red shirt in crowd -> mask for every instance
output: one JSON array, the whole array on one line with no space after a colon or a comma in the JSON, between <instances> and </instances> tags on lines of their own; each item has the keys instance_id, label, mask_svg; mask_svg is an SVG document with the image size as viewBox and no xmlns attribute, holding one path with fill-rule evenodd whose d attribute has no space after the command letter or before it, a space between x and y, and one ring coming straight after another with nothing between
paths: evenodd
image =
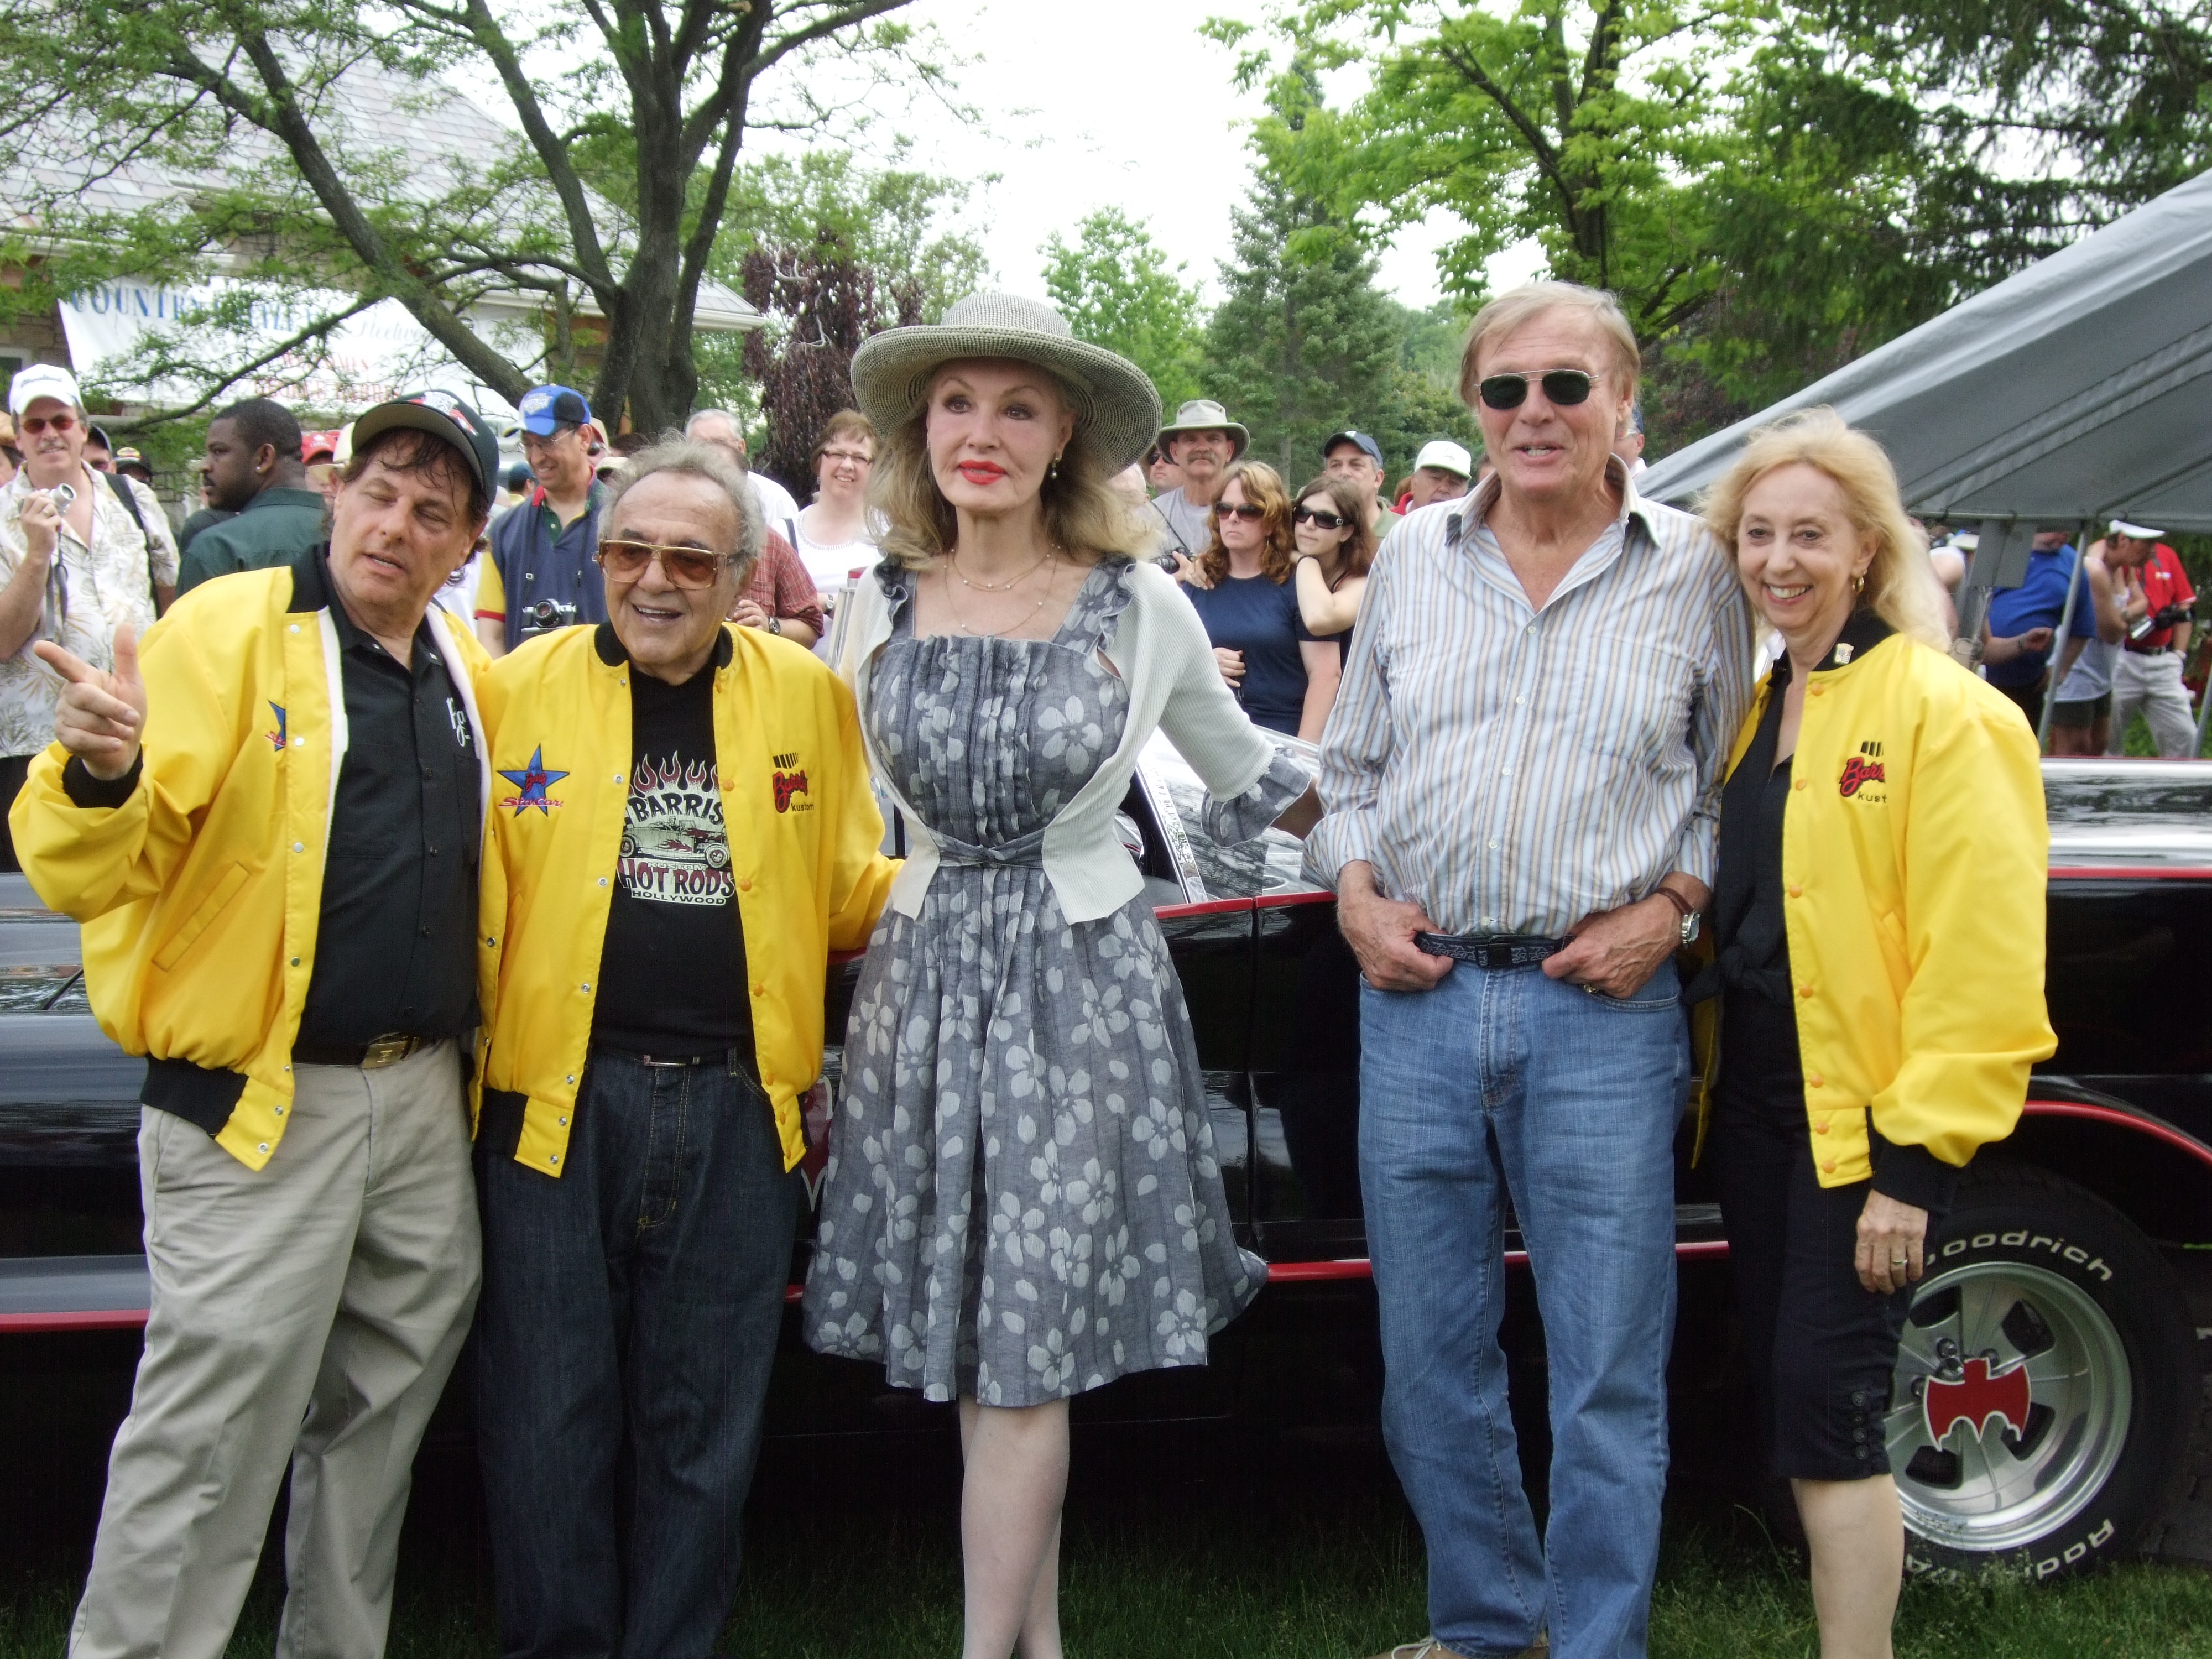
<instances>
[{"instance_id":1,"label":"red shirt in crowd","mask_svg":"<svg viewBox=\"0 0 2212 1659\"><path fill-rule=\"evenodd\" d=\"M2150 613L2154 616L2168 604L2193 605L2196 597L2178 556L2171 547L2160 542L2139 569ZM2140 650L2155 649L2170 644L2172 629L2169 627L2152 630L2139 640L2130 640L2129 646Z\"/></svg>"}]
</instances>

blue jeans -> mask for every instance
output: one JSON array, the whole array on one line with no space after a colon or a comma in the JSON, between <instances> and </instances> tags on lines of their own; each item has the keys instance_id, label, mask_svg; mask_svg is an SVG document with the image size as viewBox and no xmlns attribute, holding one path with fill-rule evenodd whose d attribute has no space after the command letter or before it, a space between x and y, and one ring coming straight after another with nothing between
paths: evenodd
<instances>
[{"instance_id":1,"label":"blue jeans","mask_svg":"<svg viewBox=\"0 0 2212 1659\"><path fill-rule=\"evenodd\" d=\"M477 1157L485 1271L475 1334L477 1431L490 1528L501 1654L551 1659L700 1659L714 1651L735 1590L744 1501L750 1481L793 1250L797 1176L787 1175L769 1101L750 1078L723 1059L666 1066L595 1047L578 1097L565 1171L556 1179L513 1161L520 1106L488 1096Z\"/></svg>"},{"instance_id":2,"label":"blue jeans","mask_svg":"<svg viewBox=\"0 0 2212 1659\"><path fill-rule=\"evenodd\" d=\"M1386 1444L1427 1542L1431 1633L1464 1656L1516 1655L1548 1626L1554 1659L1639 1659L1644 1653L1667 1459L1665 1373L1675 1304L1671 1144L1690 1060L1671 965L1631 1000L1599 997L1530 968L1492 971L1461 963L1428 993L1362 992L1361 1168L1367 1231L1380 1303ZM1540 1546L1521 1476L1498 1332L1505 1301L1503 1232L1509 1195L1530 1255L1547 1338L1553 1444L1548 1527Z\"/></svg>"}]
</instances>

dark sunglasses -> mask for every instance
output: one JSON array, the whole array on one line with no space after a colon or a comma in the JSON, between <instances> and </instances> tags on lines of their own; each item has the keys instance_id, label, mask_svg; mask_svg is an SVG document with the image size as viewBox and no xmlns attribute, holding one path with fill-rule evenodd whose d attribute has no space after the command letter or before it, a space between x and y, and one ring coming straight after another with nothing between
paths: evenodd
<instances>
[{"instance_id":1,"label":"dark sunglasses","mask_svg":"<svg viewBox=\"0 0 2212 1659\"><path fill-rule=\"evenodd\" d=\"M1261 507L1247 504L1233 506L1221 503L1217 505L1216 512L1221 518L1234 517L1250 522L1261 520L1266 517L1267 509Z\"/></svg>"},{"instance_id":2,"label":"dark sunglasses","mask_svg":"<svg viewBox=\"0 0 2212 1659\"><path fill-rule=\"evenodd\" d=\"M678 587L696 590L711 588L726 556L702 550L619 539L602 541L595 558L607 578L630 582L641 577L647 565L658 556L669 582Z\"/></svg>"},{"instance_id":3,"label":"dark sunglasses","mask_svg":"<svg viewBox=\"0 0 2212 1659\"><path fill-rule=\"evenodd\" d=\"M1492 410L1504 410L1518 407L1525 401L1532 378L1540 381L1547 401L1559 405L1577 405L1588 400L1593 389L1594 377L1588 372L1572 369L1557 369L1535 376L1507 373L1484 378L1479 384L1480 400Z\"/></svg>"},{"instance_id":4,"label":"dark sunglasses","mask_svg":"<svg viewBox=\"0 0 2212 1659\"><path fill-rule=\"evenodd\" d=\"M1301 505L1294 509L1291 516L1294 524L1311 523L1325 530L1334 530L1343 528L1352 521L1334 513L1312 509Z\"/></svg>"},{"instance_id":5,"label":"dark sunglasses","mask_svg":"<svg viewBox=\"0 0 2212 1659\"><path fill-rule=\"evenodd\" d=\"M65 413L48 417L27 416L19 418L17 424L21 431L28 436L37 436L50 429L57 434L65 434L74 429L79 422L73 414Z\"/></svg>"}]
</instances>

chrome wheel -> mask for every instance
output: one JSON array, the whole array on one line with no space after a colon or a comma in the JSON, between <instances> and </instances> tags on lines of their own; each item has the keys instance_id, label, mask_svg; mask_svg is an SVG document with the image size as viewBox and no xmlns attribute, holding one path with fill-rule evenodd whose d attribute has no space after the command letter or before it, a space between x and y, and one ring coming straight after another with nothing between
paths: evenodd
<instances>
[{"instance_id":1,"label":"chrome wheel","mask_svg":"<svg viewBox=\"0 0 2212 1659\"><path fill-rule=\"evenodd\" d=\"M1933 1544L1980 1555L2021 1549L2047 1537L2082 1510L2105 1486L2125 1446L2131 1417L2132 1374L2120 1334L2105 1309L2069 1279L2028 1263L1997 1261L1970 1263L1931 1275L1919 1287L1900 1345L1884 1433L1908 1528Z\"/></svg>"}]
</instances>

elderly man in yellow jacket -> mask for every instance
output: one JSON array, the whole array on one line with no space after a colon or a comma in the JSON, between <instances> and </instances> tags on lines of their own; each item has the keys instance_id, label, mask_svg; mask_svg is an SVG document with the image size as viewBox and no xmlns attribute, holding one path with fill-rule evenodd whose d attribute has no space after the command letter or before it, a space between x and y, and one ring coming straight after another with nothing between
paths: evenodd
<instances>
[{"instance_id":1,"label":"elderly man in yellow jacket","mask_svg":"<svg viewBox=\"0 0 2212 1659\"><path fill-rule=\"evenodd\" d=\"M435 392L379 406L359 421L329 543L287 566L215 580L185 597L137 648L119 631L112 672L96 671L50 641L38 653L64 680L54 745L35 760L9 818L26 871L42 898L82 921L87 988L104 1030L149 1064L139 1145L151 1307L131 1413L118 1435L88 1584L70 1640L72 1659L220 1659L252 1579L288 1462L292 1474L281 1653L373 1659L382 1651L412 1455L465 1338L480 1276L459 1050L477 1019L474 934L477 853L490 779L473 684L485 655L430 602L481 533L496 477L496 442L477 412Z\"/></svg>"},{"instance_id":2,"label":"elderly man in yellow jacket","mask_svg":"<svg viewBox=\"0 0 2212 1659\"><path fill-rule=\"evenodd\" d=\"M820 1069L827 954L865 945L892 877L849 691L804 648L726 622L763 544L762 516L745 476L713 447L678 441L645 451L602 509L599 550L611 622L530 641L492 669L483 696L494 739L495 787L479 941L485 1031L477 1155L486 1277L477 1335L478 1417L502 1654L690 1659L713 1651L735 1588L739 1531L791 1259L802 1140L799 1099Z\"/></svg>"}]
</instances>

